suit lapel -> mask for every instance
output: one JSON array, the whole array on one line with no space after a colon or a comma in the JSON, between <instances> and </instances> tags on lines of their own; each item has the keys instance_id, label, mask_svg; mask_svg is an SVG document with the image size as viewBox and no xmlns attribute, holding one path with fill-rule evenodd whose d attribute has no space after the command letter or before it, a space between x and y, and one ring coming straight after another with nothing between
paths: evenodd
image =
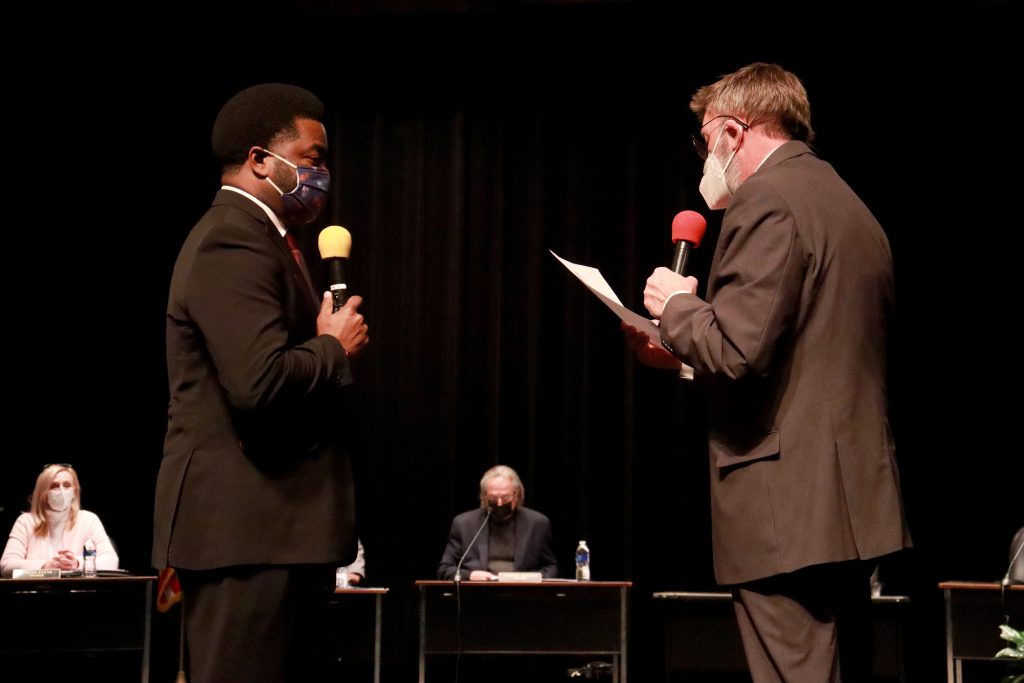
<instances>
[{"instance_id":1,"label":"suit lapel","mask_svg":"<svg viewBox=\"0 0 1024 683\"><path fill-rule=\"evenodd\" d=\"M220 189L215 197L214 206L221 204L226 204L239 209L251 216L262 228L264 235L274 244L281 259L292 276L293 281L300 291L305 291L312 304L312 311L315 316L319 312L320 302L308 274L303 272L293 255L285 239L281 234L262 208L245 196L233 191Z\"/></svg>"},{"instance_id":2,"label":"suit lapel","mask_svg":"<svg viewBox=\"0 0 1024 683\"><path fill-rule=\"evenodd\" d=\"M314 307L319 308L319 303L314 286L303 256L300 251L300 257L303 261L302 265L296 258L289 245L286 238L281 236L275 226L272 237L277 237L280 245L282 245L291 263L290 267L292 271L293 277L297 277L301 286L307 289L314 304Z\"/></svg>"},{"instance_id":3,"label":"suit lapel","mask_svg":"<svg viewBox=\"0 0 1024 683\"><path fill-rule=\"evenodd\" d=\"M485 570L487 569L489 554L488 555L489 535L489 520L484 526L477 541L476 548L479 554L481 569ZM484 523L485 514L482 510L480 514L481 517L480 524Z\"/></svg>"},{"instance_id":4,"label":"suit lapel","mask_svg":"<svg viewBox=\"0 0 1024 683\"><path fill-rule=\"evenodd\" d=\"M524 516L517 507L513 521L514 547L514 558L513 556L514 568L517 571L521 571L523 566L527 548L527 536L526 529L527 525L523 522Z\"/></svg>"}]
</instances>

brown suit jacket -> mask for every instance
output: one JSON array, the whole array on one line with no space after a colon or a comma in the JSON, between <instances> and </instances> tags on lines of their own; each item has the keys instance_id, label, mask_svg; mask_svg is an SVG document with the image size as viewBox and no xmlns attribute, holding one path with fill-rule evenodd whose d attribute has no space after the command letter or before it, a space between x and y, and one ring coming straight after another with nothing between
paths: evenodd
<instances>
[{"instance_id":1,"label":"brown suit jacket","mask_svg":"<svg viewBox=\"0 0 1024 683\"><path fill-rule=\"evenodd\" d=\"M238 565L317 563L345 564L355 556L354 505L350 462L340 443L344 421L342 386L349 382L347 355L334 337L315 334L319 306L279 232L262 209L238 192L220 190L211 207L188 235L174 267L166 317L167 364L170 394L164 454L157 481L154 522L153 565L199 570Z\"/></svg>"},{"instance_id":2,"label":"brown suit jacket","mask_svg":"<svg viewBox=\"0 0 1024 683\"><path fill-rule=\"evenodd\" d=\"M740 583L821 563L880 556L909 546L886 403L886 335L893 303L892 257L886 236L872 214L836 172L801 142L791 141L778 148L739 188L726 211L710 274L706 302L693 295L675 295L668 301L661 322L662 342L710 381L709 439L714 561L717 580L723 584Z\"/></svg>"}]
</instances>

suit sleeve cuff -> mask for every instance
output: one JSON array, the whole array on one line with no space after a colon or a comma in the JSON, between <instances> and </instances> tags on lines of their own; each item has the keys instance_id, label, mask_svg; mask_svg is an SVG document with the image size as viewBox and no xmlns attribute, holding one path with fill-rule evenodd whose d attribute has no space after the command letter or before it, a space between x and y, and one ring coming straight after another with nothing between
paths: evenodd
<instances>
[{"instance_id":1,"label":"suit sleeve cuff","mask_svg":"<svg viewBox=\"0 0 1024 683\"><path fill-rule=\"evenodd\" d=\"M671 293L666 299L664 304L663 309L667 307L670 300L675 296L683 294L688 295L693 293L686 290L678 290Z\"/></svg>"}]
</instances>

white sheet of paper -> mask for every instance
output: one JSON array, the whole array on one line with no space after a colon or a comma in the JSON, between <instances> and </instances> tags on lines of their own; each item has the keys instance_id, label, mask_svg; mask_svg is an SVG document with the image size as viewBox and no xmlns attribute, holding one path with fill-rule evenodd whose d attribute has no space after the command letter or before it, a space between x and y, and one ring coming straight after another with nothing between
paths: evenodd
<instances>
[{"instance_id":1,"label":"white sheet of paper","mask_svg":"<svg viewBox=\"0 0 1024 683\"><path fill-rule=\"evenodd\" d=\"M598 269L570 262L564 259L551 250L548 251L557 259L571 272L597 297L624 322L644 333L654 344L660 343L660 331L657 325L649 318L639 315L624 307L617 296ZM693 379L693 369L684 363L680 373L681 378Z\"/></svg>"}]
</instances>

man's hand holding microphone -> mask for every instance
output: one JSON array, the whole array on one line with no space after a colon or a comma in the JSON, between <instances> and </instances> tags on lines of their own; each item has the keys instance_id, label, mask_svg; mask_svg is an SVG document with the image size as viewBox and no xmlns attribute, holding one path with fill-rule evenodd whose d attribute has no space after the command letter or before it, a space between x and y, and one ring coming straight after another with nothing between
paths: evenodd
<instances>
[{"instance_id":1,"label":"man's hand holding microphone","mask_svg":"<svg viewBox=\"0 0 1024 683\"><path fill-rule=\"evenodd\" d=\"M699 245L706 229L706 220L695 211L682 211L675 216L672 225L672 238L676 245L672 269L664 267L656 268L647 281L644 293L644 305L656 322L660 320L667 300L672 296L680 293L691 294L696 292L698 284L696 278L684 275L690 251ZM623 322L622 327L626 337L626 344L643 364L659 369L679 370L682 364L679 359L670 353L656 340L650 340L646 334Z\"/></svg>"},{"instance_id":2,"label":"man's hand holding microphone","mask_svg":"<svg viewBox=\"0 0 1024 683\"><path fill-rule=\"evenodd\" d=\"M318 242L321 257L327 265L330 291L325 292L317 319L317 334L328 334L337 338L350 358L357 356L369 342L368 328L363 315L357 311L363 299L359 296L348 296L344 270L351 248L351 236L348 230L340 226L328 226L321 231Z\"/></svg>"}]
</instances>

